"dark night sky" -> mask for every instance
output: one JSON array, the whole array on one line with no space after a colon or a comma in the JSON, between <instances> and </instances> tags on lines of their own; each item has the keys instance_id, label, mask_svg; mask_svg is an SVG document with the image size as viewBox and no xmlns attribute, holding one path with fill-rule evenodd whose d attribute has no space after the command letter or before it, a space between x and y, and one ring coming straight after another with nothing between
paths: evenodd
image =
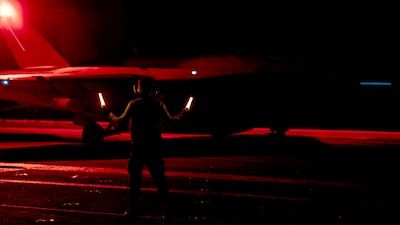
<instances>
[{"instance_id":1,"label":"dark night sky","mask_svg":"<svg viewBox=\"0 0 400 225\"><path fill-rule=\"evenodd\" d=\"M113 63L131 56L135 46L142 56L191 56L230 53L247 53L299 58L320 65L337 69L361 70L366 71L388 69L390 72L398 58L397 14L393 5L358 3L351 4L315 3L310 4L276 3L269 1L233 1L227 2L187 1L176 3L169 1L149 1L117 0L113 1L99 0L25 0L26 13L35 24L40 27L40 16L46 10L59 7L76 7L99 49L101 61Z\"/></svg>"}]
</instances>

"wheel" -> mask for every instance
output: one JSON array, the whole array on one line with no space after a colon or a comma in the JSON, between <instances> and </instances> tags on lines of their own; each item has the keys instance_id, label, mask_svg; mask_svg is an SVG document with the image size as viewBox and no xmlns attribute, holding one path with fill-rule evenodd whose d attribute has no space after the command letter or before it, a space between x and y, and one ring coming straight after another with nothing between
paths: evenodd
<instances>
[{"instance_id":1,"label":"wheel","mask_svg":"<svg viewBox=\"0 0 400 225\"><path fill-rule=\"evenodd\" d=\"M95 123L90 123L86 125L83 130L82 135L83 142L87 144L88 145L94 145L102 143L104 140L104 130L99 124Z\"/></svg>"}]
</instances>

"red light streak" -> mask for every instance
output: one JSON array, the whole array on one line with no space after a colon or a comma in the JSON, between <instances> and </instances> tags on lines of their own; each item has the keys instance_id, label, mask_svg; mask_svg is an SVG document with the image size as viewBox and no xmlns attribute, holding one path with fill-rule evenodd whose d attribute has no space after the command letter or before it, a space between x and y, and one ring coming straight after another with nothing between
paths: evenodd
<instances>
[{"instance_id":1,"label":"red light streak","mask_svg":"<svg viewBox=\"0 0 400 225\"><path fill-rule=\"evenodd\" d=\"M185 178L189 177L199 179L209 179L233 181L259 182L268 183L273 183L297 185L307 185L330 186L353 188L372 187L376 186L363 183L359 183L335 181L304 179L281 178L277 177L266 177L242 175L226 174L215 174L191 172L166 171L166 177L180 177ZM22 167L29 170L64 171L84 172L104 174L110 174L127 175L126 169L114 168L91 167L73 166L50 165L19 163L0 163L0 166L6 167L4 166ZM105 188L126 189L129 187L121 186L97 184L91 184L56 182L41 181L19 180L0 179L0 182L15 183L40 184L45 185L77 186L91 187L96 188ZM144 170L142 175L150 176L149 170Z\"/></svg>"},{"instance_id":2,"label":"red light streak","mask_svg":"<svg viewBox=\"0 0 400 225\"><path fill-rule=\"evenodd\" d=\"M25 52L25 49L21 42L15 34L13 30L10 28L9 29L9 30L13 36L14 38L17 42L21 49L21 50Z\"/></svg>"},{"instance_id":3,"label":"red light streak","mask_svg":"<svg viewBox=\"0 0 400 225\"><path fill-rule=\"evenodd\" d=\"M15 183L24 184L47 185L67 186L76 187L88 187L95 188L114 189L118 189L129 190L129 186L106 185L100 184L90 184L78 183L56 182L37 181L25 180L20 180L0 179L0 183ZM252 198L271 199L291 201L308 201L308 198L299 198L280 196L259 195L253 194L243 194L239 193L221 192L207 192L208 195L224 196L237 197L248 197ZM175 189L171 189L170 192L175 193L185 194L198 195L202 194L202 191L181 190ZM142 191L155 192L157 191L156 188L141 188ZM13 207L10 205L6 205L2 204L0 207ZM57 210L56 208L52 210Z\"/></svg>"}]
</instances>

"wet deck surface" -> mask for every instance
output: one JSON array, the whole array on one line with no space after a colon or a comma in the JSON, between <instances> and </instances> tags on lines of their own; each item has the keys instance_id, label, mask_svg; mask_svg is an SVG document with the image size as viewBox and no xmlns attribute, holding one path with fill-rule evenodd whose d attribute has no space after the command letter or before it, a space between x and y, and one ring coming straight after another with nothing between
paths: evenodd
<instances>
[{"instance_id":1,"label":"wet deck surface","mask_svg":"<svg viewBox=\"0 0 400 225\"><path fill-rule=\"evenodd\" d=\"M400 224L399 193L399 167L396 156L399 149L400 133L393 132L339 131L313 130L290 130L287 137L281 138L266 136L267 129L254 129L248 132L224 138L214 138L202 135L165 134L165 157L168 179L174 200L174 223L181 224ZM3 124L0 128L0 224L124 224L128 201L128 180L126 168L128 153L128 136L123 134L107 138L103 145L95 149L89 149L80 143L80 129L71 125L50 124L38 126L27 125ZM143 210L141 216L143 224L161 224L161 210L157 200L155 185L145 169L141 202Z\"/></svg>"}]
</instances>

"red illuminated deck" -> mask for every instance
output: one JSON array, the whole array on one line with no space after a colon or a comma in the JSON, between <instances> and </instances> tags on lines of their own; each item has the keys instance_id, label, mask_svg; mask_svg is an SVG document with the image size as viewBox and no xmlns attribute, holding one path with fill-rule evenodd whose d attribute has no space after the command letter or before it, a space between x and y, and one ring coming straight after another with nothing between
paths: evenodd
<instances>
[{"instance_id":1,"label":"red illuminated deck","mask_svg":"<svg viewBox=\"0 0 400 225\"><path fill-rule=\"evenodd\" d=\"M400 144L400 132L374 131L348 130L333 130L311 129L291 129L286 132L287 136L301 136L314 138L325 143L335 145L355 145L375 147L381 145L395 145ZM66 121L45 121L23 120L2 120L0 123L0 133L9 134L32 134L55 135L64 138L70 138L74 140L80 140L82 131L81 127L72 124L72 122ZM167 138L211 138L211 135L203 134L184 134L164 133L162 137ZM255 128L248 131L235 134L233 135L265 135L269 133L269 128ZM129 133L123 133L106 137L104 141L125 141L129 140ZM0 142L0 148L15 147L20 147L23 143L13 142ZM29 144L33 146L42 146L54 144L56 142L45 143L47 142L26 142L25 144ZM103 127L107 127L107 123L100 123Z\"/></svg>"}]
</instances>

